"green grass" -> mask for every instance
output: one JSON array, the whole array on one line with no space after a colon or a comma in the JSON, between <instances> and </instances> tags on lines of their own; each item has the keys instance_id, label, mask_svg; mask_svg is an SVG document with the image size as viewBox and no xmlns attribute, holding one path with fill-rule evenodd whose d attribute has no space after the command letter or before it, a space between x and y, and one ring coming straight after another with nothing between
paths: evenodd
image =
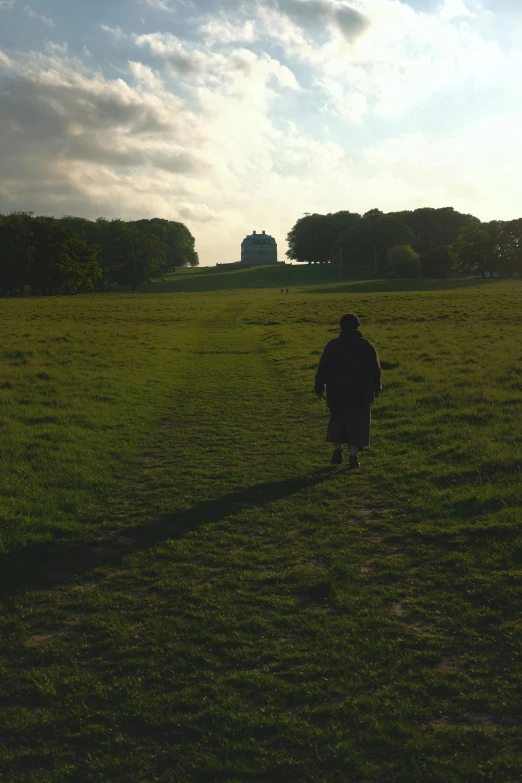
<instances>
[{"instance_id":1,"label":"green grass","mask_svg":"<svg viewBox=\"0 0 522 783\"><path fill-rule=\"evenodd\" d=\"M140 286L140 291L148 293L169 293L235 290L241 289L258 290L270 288L287 288L336 282L341 285L355 281L367 281L369 272L367 268L361 267L343 268L340 273L338 266L298 264L281 264L270 266L254 266L240 267L233 265L224 265L217 267L204 267L200 269L182 268L171 274L166 274L164 278Z\"/></svg>"},{"instance_id":2,"label":"green grass","mask_svg":"<svg viewBox=\"0 0 522 783\"><path fill-rule=\"evenodd\" d=\"M335 781L518 781L522 778L521 631L522 535L521 529L522 289L518 282L447 281L430 287L373 281L325 282L321 271L283 296L272 287L251 289L225 281L208 283L213 274L200 269L185 276L198 291L0 301L2 319L0 396L2 548L0 552L0 781L209 781ZM326 411L310 391L321 348L335 334L339 314L352 310L362 315L364 333L377 344L383 362L385 391L375 408L372 445L358 474L328 467L329 447L324 442Z\"/></svg>"}]
</instances>

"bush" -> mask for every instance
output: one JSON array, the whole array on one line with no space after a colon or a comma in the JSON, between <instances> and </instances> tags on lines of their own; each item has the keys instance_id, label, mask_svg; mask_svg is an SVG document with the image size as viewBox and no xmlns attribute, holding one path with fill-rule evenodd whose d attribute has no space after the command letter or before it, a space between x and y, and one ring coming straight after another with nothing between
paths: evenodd
<instances>
[{"instance_id":1,"label":"bush","mask_svg":"<svg viewBox=\"0 0 522 783\"><path fill-rule=\"evenodd\" d=\"M388 273L395 273L399 278L406 279L416 279L420 278L421 274L420 255L413 250L412 245L396 245L387 252L386 259L386 268Z\"/></svg>"}]
</instances>

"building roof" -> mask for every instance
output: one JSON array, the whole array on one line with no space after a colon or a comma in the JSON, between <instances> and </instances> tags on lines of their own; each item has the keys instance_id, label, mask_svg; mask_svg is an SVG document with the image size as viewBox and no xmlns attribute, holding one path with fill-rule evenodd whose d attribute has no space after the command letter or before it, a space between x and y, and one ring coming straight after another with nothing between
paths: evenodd
<instances>
[{"instance_id":1,"label":"building roof","mask_svg":"<svg viewBox=\"0 0 522 783\"><path fill-rule=\"evenodd\" d=\"M267 234L264 231L261 233L254 232L253 234L249 235L243 240L242 245L252 245L265 244L276 245L276 240L272 236Z\"/></svg>"}]
</instances>

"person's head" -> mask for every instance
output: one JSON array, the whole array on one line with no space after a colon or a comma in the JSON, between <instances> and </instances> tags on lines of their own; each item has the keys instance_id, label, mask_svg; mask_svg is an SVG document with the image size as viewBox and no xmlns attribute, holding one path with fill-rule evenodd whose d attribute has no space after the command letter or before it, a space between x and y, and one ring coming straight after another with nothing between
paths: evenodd
<instances>
[{"instance_id":1,"label":"person's head","mask_svg":"<svg viewBox=\"0 0 522 783\"><path fill-rule=\"evenodd\" d=\"M341 317L340 323L340 329L343 331L350 331L355 330L359 328L360 324L359 318L354 314L346 314Z\"/></svg>"}]
</instances>

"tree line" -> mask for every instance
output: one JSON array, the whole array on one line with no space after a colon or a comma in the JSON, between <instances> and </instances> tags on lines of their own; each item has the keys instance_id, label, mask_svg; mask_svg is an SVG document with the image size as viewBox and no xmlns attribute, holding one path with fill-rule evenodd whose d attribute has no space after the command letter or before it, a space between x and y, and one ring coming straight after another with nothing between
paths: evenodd
<instances>
[{"instance_id":1,"label":"tree line","mask_svg":"<svg viewBox=\"0 0 522 783\"><path fill-rule=\"evenodd\" d=\"M522 220L481 222L477 217L448 208L426 208L385 214L376 208L362 214L345 211L326 214L306 214L297 221L288 235L288 258L299 262L318 263L337 263L341 265L370 267L378 276L444 278L454 273L475 273L505 276L522 275Z\"/></svg>"},{"instance_id":2,"label":"tree line","mask_svg":"<svg viewBox=\"0 0 522 783\"><path fill-rule=\"evenodd\" d=\"M199 262L194 237L184 224L159 218L133 221L98 219L94 221L68 215L61 218L35 216L31 213L18 212L0 216L0 295L23 295L27 293L38 295L58 293L66 294L104 289L111 284L128 285L134 292L141 283L182 266L197 266Z\"/></svg>"}]
</instances>

